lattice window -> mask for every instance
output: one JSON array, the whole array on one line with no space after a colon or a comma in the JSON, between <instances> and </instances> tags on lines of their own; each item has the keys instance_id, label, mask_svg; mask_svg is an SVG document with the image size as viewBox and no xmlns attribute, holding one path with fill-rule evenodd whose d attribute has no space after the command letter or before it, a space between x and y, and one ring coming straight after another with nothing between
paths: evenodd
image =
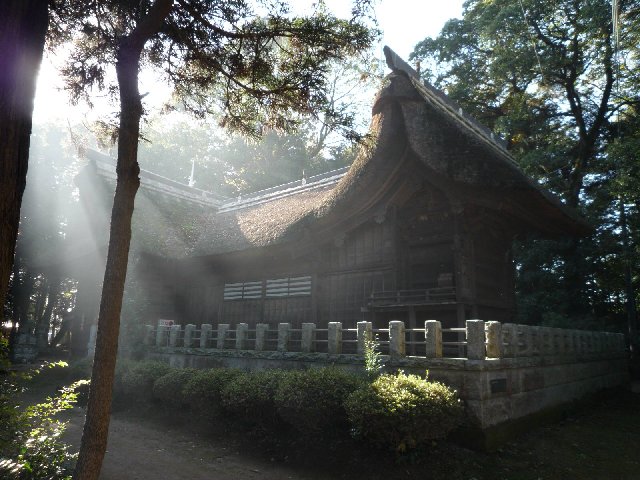
<instances>
[{"instance_id":1,"label":"lattice window","mask_svg":"<svg viewBox=\"0 0 640 480\"><path fill-rule=\"evenodd\" d=\"M266 297L271 298L276 297L311 296L311 276L301 276L299 277L289 277L277 279L272 279L266 280Z\"/></svg>"},{"instance_id":2,"label":"lattice window","mask_svg":"<svg viewBox=\"0 0 640 480\"><path fill-rule=\"evenodd\" d=\"M262 298L262 281L254 281L252 282L247 282L231 283L225 284L224 291L224 300L258 299Z\"/></svg>"}]
</instances>

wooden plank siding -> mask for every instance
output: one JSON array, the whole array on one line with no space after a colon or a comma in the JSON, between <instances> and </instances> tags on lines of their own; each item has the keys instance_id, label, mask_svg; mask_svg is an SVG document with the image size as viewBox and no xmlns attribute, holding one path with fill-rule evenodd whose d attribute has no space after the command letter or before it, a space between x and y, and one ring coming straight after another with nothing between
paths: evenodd
<instances>
[{"instance_id":1,"label":"wooden plank siding","mask_svg":"<svg viewBox=\"0 0 640 480\"><path fill-rule=\"evenodd\" d=\"M419 325L427 319L439 319L449 328L482 313L489 318L507 320L513 309L513 270L511 256L512 233L505 229L489 213L458 204L453 208L445 197L434 188L423 187L399 205L388 206L384 215L377 214L350 231L341 231L328 241L324 241L304 250L284 246L275 250L255 250L246 255L242 252L203 260L198 269L185 265L181 275L175 275L171 294L162 291L163 286L156 286L167 303L172 303L180 323L228 323L232 325L248 323L252 329L258 323L267 323L275 329L278 323L287 322L297 329L305 322L312 322L325 329L328 322L342 322L346 328L353 328L357 321L366 320L382 325L391 320L411 321ZM372 293L402 290L428 290L449 287L454 297L425 304L389 306L370 308Z\"/></svg>"}]
</instances>

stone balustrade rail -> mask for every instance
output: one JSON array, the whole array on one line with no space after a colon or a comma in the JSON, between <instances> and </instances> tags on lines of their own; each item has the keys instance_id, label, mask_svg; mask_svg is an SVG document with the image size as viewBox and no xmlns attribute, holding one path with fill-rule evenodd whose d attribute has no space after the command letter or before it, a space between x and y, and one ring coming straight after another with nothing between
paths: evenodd
<instances>
[{"instance_id":1,"label":"stone balustrade rail","mask_svg":"<svg viewBox=\"0 0 640 480\"><path fill-rule=\"evenodd\" d=\"M179 325L167 325L161 321L157 326L147 325L143 342L146 346L197 348L201 349L269 351L310 353L322 351L331 354L351 353L364 354L366 340L374 340L381 353L387 354L392 358L412 357L433 358L449 357L476 360L523 357L625 354L627 348L624 335L619 333L565 329L476 320L467 320L464 328L443 329L438 320L427 320L423 328L407 329L403 321L390 321L388 329L374 329L371 322L358 322L356 329L344 329L341 322L329 322L326 329L318 329L314 323L303 323L299 329L295 329L288 323L279 323L276 328L261 322L251 329L247 323L239 323L233 328L228 324L202 324L198 329L195 324Z\"/></svg>"}]
</instances>

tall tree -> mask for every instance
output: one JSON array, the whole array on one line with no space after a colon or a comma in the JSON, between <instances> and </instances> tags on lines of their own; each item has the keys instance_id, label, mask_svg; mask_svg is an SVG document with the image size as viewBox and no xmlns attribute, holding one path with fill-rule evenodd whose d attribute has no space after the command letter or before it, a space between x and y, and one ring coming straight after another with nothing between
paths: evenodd
<instances>
[{"instance_id":1,"label":"tall tree","mask_svg":"<svg viewBox=\"0 0 640 480\"><path fill-rule=\"evenodd\" d=\"M529 242L518 250L519 271L518 282L520 311L532 321L577 321L606 318L618 315L610 300L618 296L619 281L613 282L603 274L611 258L619 258L622 241L616 233L622 231L619 201L609 188L615 175L606 147L617 134L613 126L616 115L628 113L637 103L640 80L635 67L639 53L637 37L640 26L640 2L633 0L617 1L619 12L619 42L615 41L610 2L603 0L496 0L492 1L470 0L465 3L463 18L449 21L437 38L427 38L416 46L411 57L422 60L428 80L445 90L466 109L507 140L508 147L524 169L562 197L568 204L581 210L596 227L594 236L583 240ZM594 265L601 266L599 272L594 271Z\"/></svg>"},{"instance_id":2,"label":"tall tree","mask_svg":"<svg viewBox=\"0 0 640 480\"><path fill-rule=\"evenodd\" d=\"M98 477L106 446L121 307L131 233L131 219L135 195L139 185L137 156L140 121L143 114L142 100L138 88L138 74L142 62L163 69L166 79L172 83L187 109L197 114L206 114L212 91L224 114L223 123L226 127L258 136L264 129L287 129L293 127L290 114L322 110L327 102L323 92L328 62L356 52L369 46L372 34L359 20L368 5L367 0L354 4L354 20L340 20L321 10L306 18L296 18L288 15L287 3L271 1L252 3L241 0L230 3L226 1L164 0L130 2L119 0L80 2L82 9L69 16L68 21L79 34L68 70L69 85L76 96L82 96L90 86L105 86L107 68L115 62L120 107L118 137L117 182L112 213L107 261L98 321L98 329L90 395L82 443L74 478L93 479Z\"/></svg>"},{"instance_id":3,"label":"tall tree","mask_svg":"<svg viewBox=\"0 0 640 480\"><path fill-rule=\"evenodd\" d=\"M20 207L26 182L33 107L37 74L42 59L48 23L48 0L7 0L0 3L0 305L4 305L11 273L20 217ZM3 309L0 309L0 323L2 322Z\"/></svg>"}]
</instances>

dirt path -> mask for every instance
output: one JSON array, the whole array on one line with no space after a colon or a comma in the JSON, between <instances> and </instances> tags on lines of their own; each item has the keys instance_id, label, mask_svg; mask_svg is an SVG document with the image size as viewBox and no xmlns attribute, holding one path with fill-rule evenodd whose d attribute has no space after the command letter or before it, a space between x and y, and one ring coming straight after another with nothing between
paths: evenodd
<instances>
[{"instance_id":1,"label":"dirt path","mask_svg":"<svg viewBox=\"0 0 640 480\"><path fill-rule=\"evenodd\" d=\"M230 436L224 433L224 427L215 427L222 432L212 436L212 425L204 423L186 427L177 416L155 415L148 411L128 411L115 413L111 418L109 441L101 476L102 480L333 480L394 480L398 479L445 480L640 480L640 385L635 384L634 393L621 391L584 405L563 421L535 429L491 454L475 452L446 443L429 450L418 462L397 463L387 455L364 453L352 449L342 450L321 449L320 457L305 454L290 462L270 458L266 450L279 451L270 444L255 446L240 435ZM64 413L69 423L64 439L77 450L80 441L85 409L77 407ZM53 386L49 385L30 392L26 403L34 403L53 391Z\"/></svg>"},{"instance_id":2,"label":"dirt path","mask_svg":"<svg viewBox=\"0 0 640 480\"><path fill-rule=\"evenodd\" d=\"M640 444L640 394L624 393L583 407L565 421L536 429L491 454L474 452L451 445L444 445L417 464L398 464L389 459L359 456L356 452L347 452L347 460L326 453L326 460L314 458L309 465L299 462L295 465L266 457L261 449L243 447L238 437L228 438L223 434L211 438L201 426L187 428L174 418L160 420L143 413L117 413L112 417L108 447L101 476L101 480L225 480L250 479L273 480L324 480L345 478L351 480L393 480L398 479L445 480L640 480L640 456L637 449ZM68 414L70 422L65 438L77 448L80 440L85 411L78 407Z\"/></svg>"},{"instance_id":3,"label":"dirt path","mask_svg":"<svg viewBox=\"0 0 640 480\"><path fill-rule=\"evenodd\" d=\"M197 434L184 429L156 424L149 420L133 419L115 414L111 419L108 445L100 480L161 480L166 479L213 480L263 479L268 480L323 480L336 477L329 477L293 469L279 462L271 462L253 458L240 452L234 442L216 441L206 439ZM85 411L81 408L75 408L69 415L69 425L64 438L77 448L80 441Z\"/></svg>"}]
</instances>

